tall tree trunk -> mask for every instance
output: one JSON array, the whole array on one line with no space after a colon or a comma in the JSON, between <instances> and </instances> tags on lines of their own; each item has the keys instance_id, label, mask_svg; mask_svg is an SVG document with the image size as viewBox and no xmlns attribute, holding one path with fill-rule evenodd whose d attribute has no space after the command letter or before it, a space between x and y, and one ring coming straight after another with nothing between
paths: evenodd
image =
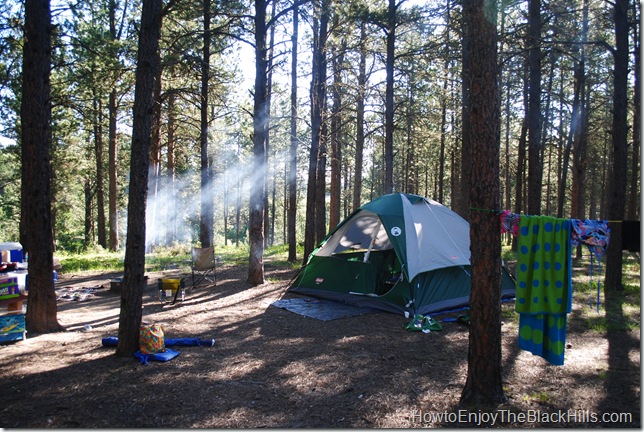
<instances>
[{"instance_id":1,"label":"tall tree trunk","mask_svg":"<svg viewBox=\"0 0 644 432\"><path fill-rule=\"evenodd\" d=\"M161 124L161 89L162 69L160 66L157 71L157 75L154 80L153 97L153 106L150 155L150 169L149 188L152 192L152 197L151 204L148 208L146 217L151 226L147 227L146 239L147 247L152 248L160 244L160 233L163 225L159 218L159 209L162 204L158 201L161 178L161 138L160 134ZM160 52L156 52L158 57L157 62L161 65Z\"/></svg>"},{"instance_id":2,"label":"tall tree trunk","mask_svg":"<svg viewBox=\"0 0 644 432\"><path fill-rule=\"evenodd\" d=\"M552 91L557 61L557 50L550 50L549 61L548 63L549 71L546 87L545 95L544 114L544 119L541 123L541 143L540 145L542 154L540 159L545 160L547 150L548 152L548 161L547 168L544 167L545 178L546 193L545 206L546 204L545 214L550 214L551 198L550 190L551 186L551 177L552 167L550 164L552 153L551 149L547 146L549 137L548 132L551 123L550 119L551 115ZM557 21L555 17L554 21L555 25Z\"/></svg>"},{"instance_id":3,"label":"tall tree trunk","mask_svg":"<svg viewBox=\"0 0 644 432\"><path fill-rule=\"evenodd\" d=\"M235 216L235 245L237 248L239 247L241 224L241 195L242 179L237 175L236 195ZM241 143L238 142L237 155L238 160L241 153Z\"/></svg>"},{"instance_id":4,"label":"tall tree trunk","mask_svg":"<svg viewBox=\"0 0 644 432\"><path fill-rule=\"evenodd\" d=\"M93 198L91 181L90 181L89 177L86 177L84 186L85 206L84 231L84 239L85 246L89 246L92 242L92 198Z\"/></svg>"},{"instance_id":5,"label":"tall tree trunk","mask_svg":"<svg viewBox=\"0 0 644 432\"><path fill-rule=\"evenodd\" d=\"M118 146L117 139L117 116L116 89L112 89L109 95L109 133L108 167L109 181L109 249L116 252L119 248L118 225L118 206L117 163Z\"/></svg>"},{"instance_id":6,"label":"tall tree trunk","mask_svg":"<svg viewBox=\"0 0 644 432\"><path fill-rule=\"evenodd\" d=\"M264 244L264 193L266 176L265 172L266 168L265 164L266 152L265 145L269 119L267 109L267 51L266 4L265 0L256 0L255 5L255 64L256 70L253 115L253 175L250 200L249 221L249 240L250 246L248 283L252 285L259 285L264 283L264 266L263 262Z\"/></svg>"},{"instance_id":7,"label":"tall tree trunk","mask_svg":"<svg viewBox=\"0 0 644 432\"><path fill-rule=\"evenodd\" d=\"M445 160L446 135L447 133L446 129L447 119L447 82L448 78L446 73L443 84L443 93L440 98L441 108L441 122L440 131L441 135L440 139L439 162L438 185L438 202L444 203L444 182Z\"/></svg>"},{"instance_id":8,"label":"tall tree trunk","mask_svg":"<svg viewBox=\"0 0 644 432\"><path fill-rule=\"evenodd\" d=\"M320 142L317 161L316 178L315 227L315 244L318 244L326 235L326 182L327 140L328 142L328 130L326 114L327 110L327 105L325 100L322 110L322 116L319 142ZM326 85L324 91L326 95ZM325 77L326 80L326 72Z\"/></svg>"},{"instance_id":9,"label":"tall tree trunk","mask_svg":"<svg viewBox=\"0 0 644 432\"><path fill-rule=\"evenodd\" d=\"M444 204L444 185L445 159L445 152L447 135L447 131L446 127L447 123L447 113L448 95L447 91L449 82L449 66L450 60L446 57L444 61L444 71L442 91L440 99L441 108L440 145L439 170L438 185L438 201ZM445 28L445 38L444 42L447 46L451 38L451 9L452 7L451 0L448 0L446 6L445 19L446 23Z\"/></svg>"},{"instance_id":10,"label":"tall tree trunk","mask_svg":"<svg viewBox=\"0 0 644 432\"><path fill-rule=\"evenodd\" d=\"M529 75L529 102L527 115L528 123L528 210L529 214L537 215L541 213L541 195L543 172L543 164L541 130L541 29L541 0L528 0L529 13L527 43Z\"/></svg>"},{"instance_id":11,"label":"tall tree trunk","mask_svg":"<svg viewBox=\"0 0 644 432\"><path fill-rule=\"evenodd\" d=\"M627 182L627 172L626 168L628 159L627 130L627 95L628 73L628 0L616 0L614 4L614 15L616 47L613 52L615 64L614 68L613 81L614 92L612 108L613 115L612 128L613 164L609 184L609 197L608 220L621 221L625 214L625 198ZM607 252L607 258L605 284L607 290L622 290L622 228L620 223L611 223L611 237Z\"/></svg>"},{"instance_id":12,"label":"tall tree trunk","mask_svg":"<svg viewBox=\"0 0 644 432\"><path fill-rule=\"evenodd\" d=\"M94 95L93 99L94 117L94 136L96 167L96 193L97 215L97 238L98 244L105 248L107 247L106 228L104 198L104 183L103 179L104 175L103 154L103 132L102 123L103 119L102 110L102 104L98 95Z\"/></svg>"},{"instance_id":13,"label":"tall tree trunk","mask_svg":"<svg viewBox=\"0 0 644 432\"><path fill-rule=\"evenodd\" d=\"M394 124L394 70L395 54L396 32L397 10L396 0L388 0L386 44L386 83L385 106L385 152L384 161L385 165L384 182L384 193L388 194L393 192L393 146Z\"/></svg>"},{"instance_id":14,"label":"tall tree trunk","mask_svg":"<svg viewBox=\"0 0 644 432\"><path fill-rule=\"evenodd\" d=\"M464 219L469 220L470 214L469 208L470 204L470 195L472 167L471 152L472 146L470 129L471 125L470 77L472 67L470 55L464 55L462 59L461 80L462 78L462 102L461 106L462 128L461 165L460 180L460 188L454 204L454 210ZM471 49L472 40L479 35L473 35L471 30L464 22L462 25L462 42L463 52L469 52Z\"/></svg>"},{"instance_id":15,"label":"tall tree trunk","mask_svg":"<svg viewBox=\"0 0 644 432\"><path fill-rule=\"evenodd\" d=\"M638 197L642 194L638 187L640 183L640 169L639 165L640 161L641 131L641 103L640 50L641 45L638 36L639 32L639 28L636 24L634 27L635 37L635 48L634 53L635 57L634 80L633 115L632 138L633 143L632 154L632 164L630 174L630 189L629 193L627 217L630 221L638 219L639 201Z\"/></svg>"},{"instance_id":16,"label":"tall tree trunk","mask_svg":"<svg viewBox=\"0 0 644 432\"><path fill-rule=\"evenodd\" d=\"M472 282L470 298L471 321L469 343L467 380L461 396L461 403L466 406L495 404L507 401L502 387L501 318L501 248L500 220L496 214L490 212L472 211L471 216L471 256ZM472 159L477 161L472 170L471 206L485 209L498 209L500 204L499 163L500 131L500 104L497 81L498 75L497 55L496 4L495 0L466 0L463 7L464 23L476 37L471 39L463 55L471 57L469 64L476 65L477 74L470 74L471 120Z\"/></svg>"},{"instance_id":17,"label":"tall tree trunk","mask_svg":"<svg viewBox=\"0 0 644 432\"><path fill-rule=\"evenodd\" d=\"M573 143L572 189L571 212L571 217L581 219L585 218L585 208L587 157L588 133L588 119L589 95L587 91L585 64L586 53L585 46L587 41L588 25L588 0L583 0L582 25L582 30L579 62L576 66L576 78L575 83L578 87L579 95L579 113L577 129L575 131Z\"/></svg>"},{"instance_id":18,"label":"tall tree trunk","mask_svg":"<svg viewBox=\"0 0 644 432\"><path fill-rule=\"evenodd\" d=\"M346 46L346 39L339 34L342 41L339 47L334 47L332 64L333 70L333 77L332 96L333 104L331 112L331 129L330 133L331 149L331 158L330 165L331 173L330 196L329 223L330 230L339 223L341 215L342 179L343 154L342 149L342 94L341 90L343 85L341 76ZM339 28L339 12L334 13L334 20L333 29Z\"/></svg>"},{"instance_id":19,"label":"tall tree trunk","mask_svg":"<svg viewBox=\"0 0 644 432\"><path fill-rule=\"evenodd\" d=\"M291 65L291 106L290 129L289 163L288 186L288 213L287 222L288 228L287 233L289 249L288 258L288 262L295 262L297 258L296 223L297 209L297 146L298 142L297 135L297 117L298 113L297 92L298 32L299 18L299 12L298 3L295 1L293 12L292 50Z\"/></svg>"},{"instance_id":20,"label":"tall tree trunk","mask_svg":"<svg viewBox=\"0 0 644 432\"><path fill-rule=\"evenodd\" d=\"M307 190L307 203L306 210L304 263L308 258L309 254L313 251L317 241L322 240L317 237L320 223L317 219L320 215L318 211L318 200L323 201L325 196L317 197L320 188L318 182L320 178L325 178L317 172L321 167L320 157L321 153L322 128L325 96L326 62L325 46L326 36L326 22L328 22L328 15L327 0L314 0L314 13L313 22L314 44L311 89L311 136L311 147L309 157L309 166Z\"/></svg>"},{"instance_id":21,"label":"tall tree trunk","mask_svg":"<svg viewBox=\"0 0 644 432\"><path fill-rule=\"evenodd\" d=\"M109 249L112 251L117 251L119 247L118 226L118 214L117 155L118 151L117 134L117 105L116 78L113 84L114 85L109 94L108 107L109 118L108 135L108 174L109 178L108 183L108 202L109 234ZM109 8L110 37L114 41L120 38L120 32L117 33L116 26L116 11L117 5L115 0L110 0Z\"/></svg>"},{"instance_id":22,"label":"tall tree trunk","mask_svg":"<svg viewBox=\"0 0 644 432\"><path fill-rule=\"evenodd\" d=\"M274 211L272 218L269 212L270 205L269 202L269 190L268 179L269 175L268 171L271 148L270 143L270 128L267 127L265 149L265 157L266 177L263 183L265 184L264 195L264 247L266 248L272 244L274 233ZM275 33L275 26L271 26L270 31L269 44L267 48L267 83L266 107L267 117L271 118L272 98L273 68ZM270 20L273 21L275 17L276 2L271 2L271 16ZM273 182L273 190L274 192L275 178L275 169L272 176Z\"/></svg>"},{"instance_id":23,"label":"tall tree trunk","mask_svg":"<svg viewBox=\"0 0 644 432\"><path fill-rule=\"evenodd\" d=\"M363 153L365 138L364 125L366 86L367 81L366 72L366 56L367 54L365 46L366 36L366 26L364 22L360 22L359 58L356 109L356 139L354 183L352 212L356 210L361 206L362 186L362 171Z\"/></svg>"},{"instance_id":24,"label":"tall tree trunk","mask_svg":"<svg viewBox=\"0 0 644 432\"><path fill-rule=\"evenodd\" d=\"M50 77L52 25L49 0L25 0L25 9L22 96L21 115L22 135L23 193L23 214L26 218L23 223L26 228L26 245L25 252L29 252L29 299L26 316L27 331L34 333L45 333L63 330L57 319L57 308L53 277L53 237L51 213L50 164L51 128L51 96Z\"/></svg>"},{"instance_id":25,"label":"tall tree trunk","mask_svg":"<svg viewBox=\"0 0 644 432\"><path fill-rule=\"evenodd\" d=\"M317 93L315 97L319 111L316 110L316 115L319 125L319 132L316 133L319 144L316 174L316 199L315 203L316 207L315 224L315 244L318 244L326 235L326 170L328 135L328 122L326 97L327 93L327 36L330 11L330 0L321 0L319 35L317 54L318 58L317 67L317 71L318 83L316 87Z\"/></svg>"},{"instance_id":26,"label":"tall tree trunk","mask_svg":"<svg viewBox=\"0 0 644 432\"><path fill-rule=\"evenodd\" d=\"M570 129L563 152L563 158L562 171L558 189L557 217L560 218L564 217L567 178L570 156L574 148L579 147L578 141L581 139L582 118L583 114L583 89L582 85L585 79L580 75L584 73L582 62L576 62L574 76L574 90ZM572 212L571 216L576 217L581 217ZM573 203L576 198L573 196Z\"/></svg>"},{"instance_id":27,"label":"tall tree trunk","mask_svg":"<svg viewBox=\"0 0 644 432\"><path fill-rule=\"evenodd\" d=\"M416 194L418 186L417 174L414 172L416 155L416 151L413 138L414 132L414 108L415 100L414 96L415 72L413 66L410 76L407 89L408 107L406 114L406 145L404 150L406 151L404 173L404 186L403 191L409 193ZM444 165L442 160L438 162L443 169ZM443 137L441 137L441 145L444 145ZM440 157L445 157L443 152ZM444 152L444 146L440 149Z\"/></svg>"},{"instance_id":28,"label":"tall tree trunk","mask_svg":"<svg viewBox=\"0 0 644 432\"><path fill-rule=\"evenodd\" d=\"M173 244L177 239L177 227L176 223L177 215L177 209L175 175L175 127L175 113L176 95L173 91L168 94L167 117L167 187L169 199L169 205L166 206L166 236L165 241L167 245Z\"/></svg>"},{"instance_id":29,"label":"tall tree trunk","mask_svg":"<svg viewBox=\"0 0 644 432\"><path fill-rule=\"evenodd\" d=\"M211 32L210 27L211 21L210 0L203 0L203 18L204 24L201 73L201 88L200 111L201 115L200 126L200 139L201 163L200 167L201 177L201 185L200 192L201 200L200 227L199 238L201 243L201 247L211 247L213 238L213 198L211 181L212 179L211 164L208 152L209 126L208 128L209 93L210 61L210 40Z\"/></svg>"},{"instance_id":30,"label":"tall tree trunk","mask_svg":"<svg viewBox=\"0 0 644 432\"><path fill-rule=\"evenodd\" d=\"M131 153L127 232L123 284L119 321L117 356L132 356L139 348L139 332L142 314L142 295L146 285L145 274L146 207L152 127L154 82L159 67L157 54L161 24L161 0L144 0L141 18L141 28L139 37L136 74L135 97L133 111L132 149Z\"/></svg>"}]
</instances>

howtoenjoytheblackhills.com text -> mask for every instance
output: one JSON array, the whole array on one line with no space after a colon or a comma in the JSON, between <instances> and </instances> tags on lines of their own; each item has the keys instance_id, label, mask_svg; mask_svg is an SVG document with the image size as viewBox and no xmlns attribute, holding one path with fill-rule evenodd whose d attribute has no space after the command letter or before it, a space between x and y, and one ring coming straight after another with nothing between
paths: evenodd
<instances>
[{"instance_id":1,"label":"howtoenjoytheblackhills.com text","mask_svg":"<svg viewBox=\"0 0 644 432\"><path fill-rule=\"evenodd\" d=\"M552 412L537 410L528 410L524 412L519 412L502 409L490 412L465 410L436 412L419 409L411 409L409 416L410 426L435 425L465 425L488 426L516 425L537 426L579 424L602 425L619 424L623 425L632 424L633 420L633 413L599 413L588 410L560 410Z\"/></svg>"}]
</instances>

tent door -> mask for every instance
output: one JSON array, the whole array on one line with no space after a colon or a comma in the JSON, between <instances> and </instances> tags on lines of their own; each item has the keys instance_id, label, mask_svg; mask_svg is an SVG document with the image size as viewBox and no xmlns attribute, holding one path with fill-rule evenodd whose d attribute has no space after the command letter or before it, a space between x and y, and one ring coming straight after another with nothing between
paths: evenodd
<instances>
[{"instance_id":1,"label":"tent door","mask_svg":"<svg viewBox=\"0 0 644 432\"><path fill-rule=\"evenodd\" d=\"M375 289L375 294L379 295L383 295L392 290L403 278L401 264L393 248L388 250L380 251L374 253L374 260L377 254L377 279Z\"/></svg>"}]
</instances>

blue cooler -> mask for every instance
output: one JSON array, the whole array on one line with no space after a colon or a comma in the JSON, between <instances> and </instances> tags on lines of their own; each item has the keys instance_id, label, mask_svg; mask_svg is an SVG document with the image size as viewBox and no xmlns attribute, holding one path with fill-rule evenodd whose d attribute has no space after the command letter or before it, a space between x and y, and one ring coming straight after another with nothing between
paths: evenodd
<instances>
[{"instance_id":1,"label":"blue cooler","mask_svg":"<svg viewBox=\"0 0 644 432\"><path fill-rule=\"evenodd\" d=\"M9 254L9 262L14 262L23 263L23 248L21 244L17 242L0 242L0 251L7 251ZM5 255L3 252L3 256Z\"/></svg>"}]
</instances>

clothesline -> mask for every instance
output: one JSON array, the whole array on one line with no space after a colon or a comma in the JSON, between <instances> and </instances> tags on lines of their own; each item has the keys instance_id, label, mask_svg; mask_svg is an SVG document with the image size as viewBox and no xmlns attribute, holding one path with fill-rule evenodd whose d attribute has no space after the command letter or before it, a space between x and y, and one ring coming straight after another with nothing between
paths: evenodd
<instances>
[{"instance_id":1,"label":"clothesline","mask_svg":"<svg viewBox=\"0 0 644 432\"><path fill-rule=\"evenodd\" d=\"M488 209L473 207L469 207L470 210L484 212L493 213L499 215L508 210L498 210ZM601 220L610 223L622 223L625 221L621 220ZM522 216L529 216L531 215L525 214L519 214Z\"/></svg>"}]
</instances>

